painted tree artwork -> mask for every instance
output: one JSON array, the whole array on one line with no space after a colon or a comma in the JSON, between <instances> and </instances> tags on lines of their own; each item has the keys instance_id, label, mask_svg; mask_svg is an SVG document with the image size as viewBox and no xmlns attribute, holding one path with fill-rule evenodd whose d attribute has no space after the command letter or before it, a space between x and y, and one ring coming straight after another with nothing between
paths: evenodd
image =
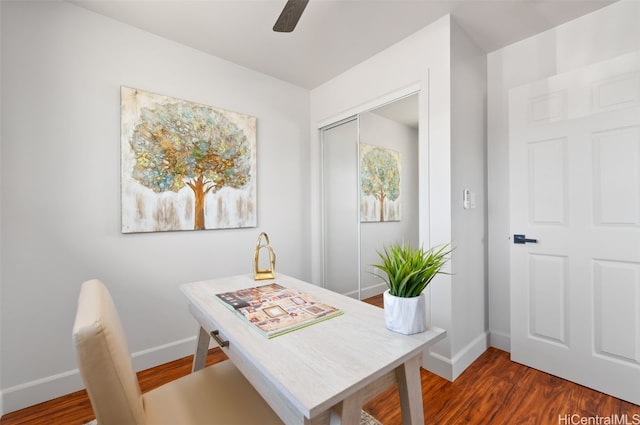
<instances>
[{"instance_id":1,"label":"painted tree artwork","mask_svg":"<svg viewBox=\"0 0 640 425\"><path fill-rule=\"evenodd\" d=\"M400 183L400 153L386 148L360 143L360 222L373 222L396 221L401 220L400 199L401 190Z\"/></svg>"},{"instance_id":2,"label":"painted tree artwork","mask_svg":"<svg viewBox=\"0 0 640 425\"><path fill-rule=\"evenodd\" d=\"M245 115L122 86L121 93L122 210L122 233L256 227L256 148L256 117Z\"/></svg>"}]
</instances>

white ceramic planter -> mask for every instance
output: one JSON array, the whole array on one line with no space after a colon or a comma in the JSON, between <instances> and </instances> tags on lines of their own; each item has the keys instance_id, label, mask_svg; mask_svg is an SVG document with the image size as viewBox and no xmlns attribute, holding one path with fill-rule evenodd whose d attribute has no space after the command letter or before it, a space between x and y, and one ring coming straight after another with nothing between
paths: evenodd
<instances>
[{"instance_id":1,"label":"white ceramic planter","mask_svg":"<svg viewBox=\"0 0 640 425\"><path fill-rule=\"evenodd\" d=\"M383 295L385 323L388 330L408 335L423 332L425 328L426 313L425 298L423 294L417 297L407 298L398 297L391 295L387 289Z\"/></svg>"}]
</instances>

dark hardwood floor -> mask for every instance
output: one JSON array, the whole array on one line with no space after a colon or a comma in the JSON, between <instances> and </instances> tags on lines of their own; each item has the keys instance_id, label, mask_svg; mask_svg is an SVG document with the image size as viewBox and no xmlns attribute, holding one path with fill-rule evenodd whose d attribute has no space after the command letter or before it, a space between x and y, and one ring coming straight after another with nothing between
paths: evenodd
<instances>
[{"instance_id":1,"label":"dark hardwood floor","mask_svg":"<svg viewBox=\"0 0 640 425\"><path fill-rule=\"evenodd\" d=\"M491 347L484 353L453 383L425 370L421 370L425 423L441 425L474 424L508 425L517 424L545 425L602 424L640 425L640 407L510 361L508 353ZM94 417L86 392L79 391L62 397L4 415L0 420L0 425L83 424ZM141 390L145 392L190 373L192 356L190 356L138 373ZM397 389L392 387L366 404L363 408L385 425L398 425L402 423ZM225 356L220 349L214 348L209 353L207 365L223 360ZM365 301L378 306L383 304L380 296Z\"/></svg>"}]
</instances>

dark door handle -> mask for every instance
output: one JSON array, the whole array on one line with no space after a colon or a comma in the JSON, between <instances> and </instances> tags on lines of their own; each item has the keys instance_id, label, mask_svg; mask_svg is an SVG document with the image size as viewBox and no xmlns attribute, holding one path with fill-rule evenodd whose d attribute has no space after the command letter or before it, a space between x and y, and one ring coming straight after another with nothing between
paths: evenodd
<instances>
[{"instance_id":1,"label":"dark door handle","mask_svg":"<svg viewBox=\"0 0 640 425\"><path fill-rule=\"evenodd\" d=\"M526 235L520 234L514 234L514 244L536 243L537 243L537 239L528 239L527 240Z\"/></svg>"}]
</instances>

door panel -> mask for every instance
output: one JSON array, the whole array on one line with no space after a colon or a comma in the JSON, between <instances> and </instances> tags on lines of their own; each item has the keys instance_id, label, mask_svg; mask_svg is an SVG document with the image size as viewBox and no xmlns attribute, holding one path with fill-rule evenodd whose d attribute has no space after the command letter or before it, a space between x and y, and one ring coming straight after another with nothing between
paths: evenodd
<instances>
[{"instance_id":1,"label":"door panel","mask_svg":"<svg viewBox=\"0 0 640 425\"><path fill-rule=\"evenodd\" d=\"M510 94L510 207L512 234L524 234L538 243L511 245L511 347L514 360L640 405L640 53L636 52L512 90Z\"/></svg>"},{"instance_id":2,"label":"door panel","mask_svg":"<svg viewBox=\"0 0 640 425\"><path fill-rule=\"evenodd\" d=\"M359 299L359 248L357 167L358 121L354 119L322 131L323 203L323 238L324 242L323 265L323 283L327 289Z\"/></svg>"},{"instance_id":3,"label":"door panel","mask_svg":"<svg viewBox=\"0 0 640 425\"><path fill-rule=\"evenodd\" d=\"M534 337L544 339L562 345L567 345L568 303L567 258L563 256L543 255L530 255L530 274L529 278L530 286L530 305L529 312L530 334Z\"/></svg>"},{"instance_id":4,"label":"door panel","mask_svg":"<svg viewBox=\"0 0 640 425\"><path fill-rule=\"evenodd\" d=\"M552 224L563 225L566 221L566 193L567 171L567 138L559 138L547 140L529 142L528 163L530 188L528 192L531 209L530 214L532 222L538 224Z\"/></svg>"},{"instance_id":5,"label":"door panel","mask_svg":"<svg viewBox=\"0 0 640 425\"><path fill-rule=\"evenodd\" d=\"M640 126L626 128L607 130L594 135L594 204L596 225L640 225Z\"/></svg>"},{"instance_id":6,"label":"door panel","mask_svg":"<svg viewBox=\"0 0 640 425\"><path fill-rule=\"evenodd\" d=\"M639 286L640 266L635 263L594 260L595 301L596 299L594 330L595 350L599 355L636 364L640 361L639 352L639 325L637 313L638 297L640 293Z\"/></svg>"}]
</instances>

